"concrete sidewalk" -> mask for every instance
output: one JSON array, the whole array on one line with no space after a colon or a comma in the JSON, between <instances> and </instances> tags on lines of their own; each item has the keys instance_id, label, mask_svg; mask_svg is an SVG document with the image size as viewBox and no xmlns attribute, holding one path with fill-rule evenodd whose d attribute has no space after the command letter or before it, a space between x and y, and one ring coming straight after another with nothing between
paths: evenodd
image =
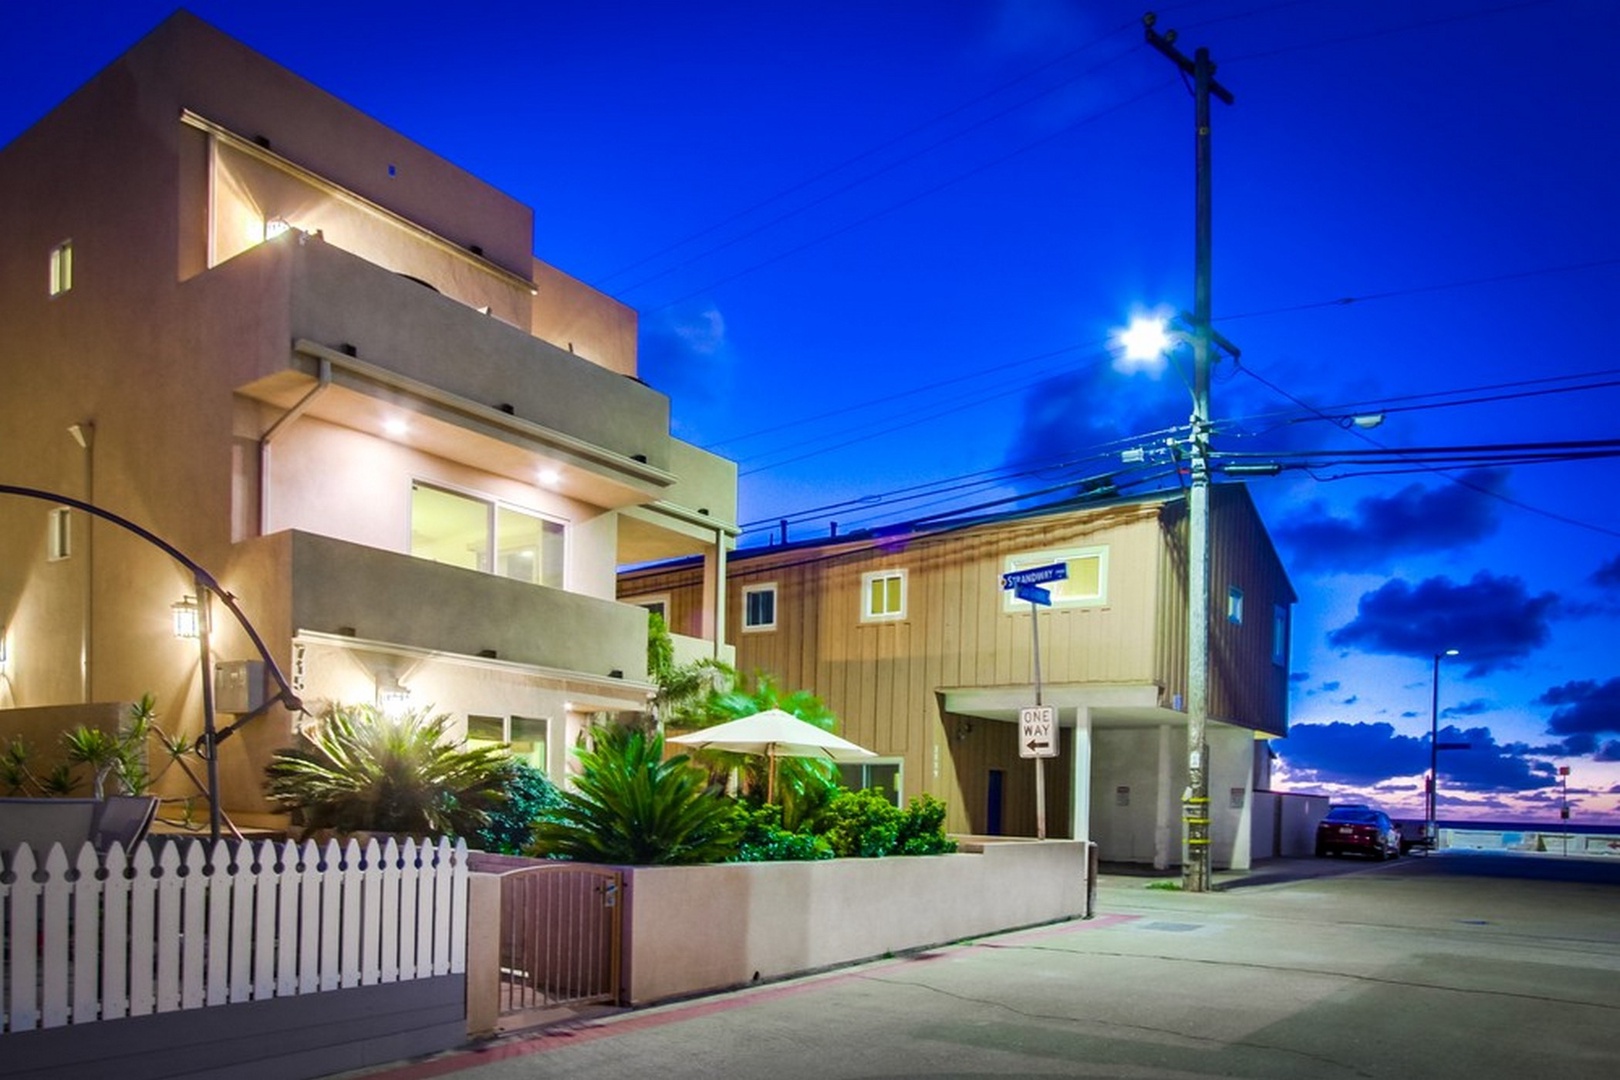
<instances>
[{"instance_id":1,"label":"concrete sidewalk","mask_svg":"<svg viewBox=\"0 0 1620 1080\"><path fill-rule=\"evenodd\" d=\"M488 1080L524 1077L764 1077L769 1078L1063 1076L1136 1077L1604 1077L1620 1072L1620 863L1443 854L1385 864L1307 859L1217 881L1221 890L1200 896L1151 887L1145 879L1107 874L1099 880L1099 916L730 994L578 1023L367 1074L396 1080L462 1075Z\"/></svg>"}]
</instances>

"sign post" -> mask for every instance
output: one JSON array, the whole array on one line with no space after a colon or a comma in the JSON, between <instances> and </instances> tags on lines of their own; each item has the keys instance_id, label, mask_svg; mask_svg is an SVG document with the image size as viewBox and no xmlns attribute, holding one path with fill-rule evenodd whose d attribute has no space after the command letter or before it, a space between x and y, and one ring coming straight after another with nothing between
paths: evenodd
<instances>
[{"instance_id":1,"label":"sign post","mask_svg":"<svg viewBox=\"0 0 1620 1080\"><path fill-rule=\"evenodd\" d=\"M1066 563L1056 563L1002 574L1002 589L1013 591L1018 599L1027 600L1031 605L1032 655L1035 707L1020 710L1020 757L1033 757L1035 761L1037 839L1046 839L1045 759L1057 755L1057 727L1054 708L1042 704L1039 635L1039 607L1051 605L1050 591L1039 586L1048 582L1066 580L1069 571Z\"/></svg>"}]
</instances>

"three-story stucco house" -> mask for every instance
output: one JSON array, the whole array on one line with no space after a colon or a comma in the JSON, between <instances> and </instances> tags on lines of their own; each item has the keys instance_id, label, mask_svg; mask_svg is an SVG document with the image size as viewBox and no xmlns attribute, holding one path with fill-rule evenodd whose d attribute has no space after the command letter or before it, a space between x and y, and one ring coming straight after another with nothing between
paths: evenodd
<instances>
[{"instance_id":1,"label":"three-story stucco house","mask_svg":"<svg viewBox=\"0 0 1620 1080\"><path fill-rule=\"evenodd\" d=\"M0 152L0 482L80 499L145 527L206 567L243 607L306 703L405 703L452 713L474 737L510 741L561 779L575 734L593 715L641 712L648 699L645 611L615 599L616 567L655 559L698 558L708 585L682 649L727 655L722 624L725 554L735 535L735 465L671 437L668 399L637 379L635 312L533 258L532 210L182 11L169 19ZM69 507L0 494L0 723L54 709L59 717L153 693L168 724L197 732L205 676L196 647L170 634L171 606L195 590L190 572L131 533ZM271 750L290 744L301 718L276 708L221 747L226 810L262 812L262 768ZM216 606L212 656L239 677L256 650Z\"/></svg>"},{"instance_id":2,"label":"three-story stucco house","mask_svg":"<svg viewBox=\"0 0 1620 1080\"><path fill-rule=\"evenodd\" d=\"M1032 618L1039 618L1041 702L1056 709L1059 753L1045 764L1047 836L1093 839L1105 860L1179 864L1188 757L1185 699L1187 676L1186 503L1180 492L1171 493L737 551L728 565L728 622L742 673L765 673L787 688L813 690L840 716L840 733L881 755L871 763L845 768L850 786L882 786L899 800L925 792L947 801L953 832L1036 835L1035 764L1019 751L1020 710L1035 704ZM1269 738L1286 735L1290 612L1296 596L1245 487L1221 484L1212 492L1209 749L1212 857L1215 867L1247 867L1256 837L1270 844L1273 806L1256 795L1269 786ZM703 618L703 567L688 560L623 574L620 597L665 609L674 628L696 627ZM1062 563L1068 578L1049 583L1051 606L1036 608L1002 588L1004 573Z\"/></svg>"}]
</instances>

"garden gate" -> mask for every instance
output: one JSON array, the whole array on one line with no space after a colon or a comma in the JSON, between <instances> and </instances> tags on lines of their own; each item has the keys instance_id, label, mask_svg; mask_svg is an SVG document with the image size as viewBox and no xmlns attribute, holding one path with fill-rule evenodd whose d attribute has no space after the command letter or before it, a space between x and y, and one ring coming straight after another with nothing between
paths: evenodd
<instances>
[{"instance_id":1,"label":"garden gate","mask_svg":"<svg viewBox=\"0 0 1620 1080\"><path fill-rule=\"evenodd\" d=\"M552 863L507 870L501 873L501 977L499 1011L502 1018L537 1009L619 1002L623 880L620 870L573 863Z\"/></svg>"}]
</instances>

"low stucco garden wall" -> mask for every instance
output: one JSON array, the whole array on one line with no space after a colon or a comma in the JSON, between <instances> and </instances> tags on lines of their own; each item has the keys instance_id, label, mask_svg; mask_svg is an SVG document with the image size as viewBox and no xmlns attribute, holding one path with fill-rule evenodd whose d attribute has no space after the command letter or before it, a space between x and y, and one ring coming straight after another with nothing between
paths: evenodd
<instances>
[{"instance_id":1,"label":"low stucco garden wall","mask_svg":"<svg viewBox=\"0 0 1620 1080\"><path fill-rule=\"evenodd\" d=\"M997 841L969 839L952 855L626 869L623 998L636 1005L822 969L832 966L1088 914L1088 844L1083 841Z\"/></svg>"}]
</instances>

